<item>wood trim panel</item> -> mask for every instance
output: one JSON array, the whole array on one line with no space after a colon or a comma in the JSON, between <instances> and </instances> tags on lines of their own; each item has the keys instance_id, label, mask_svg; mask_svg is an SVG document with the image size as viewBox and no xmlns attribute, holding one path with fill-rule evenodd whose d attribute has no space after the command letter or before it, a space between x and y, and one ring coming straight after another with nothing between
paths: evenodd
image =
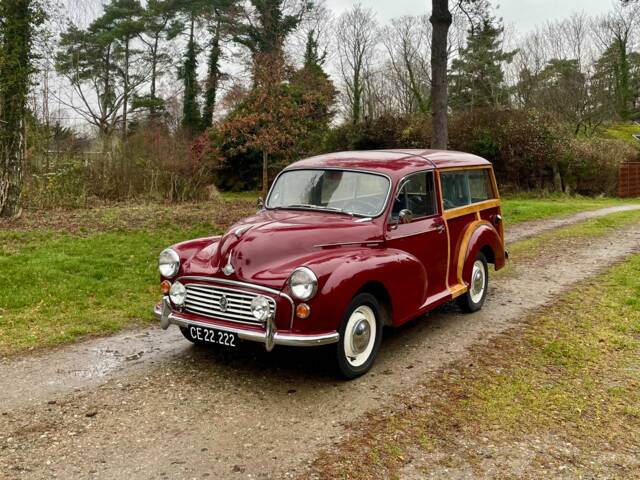
<instances>
[{"instance_id":1,"label":"wood trim panel","mask_svg":"<svg viewBox=\"0 0 640 480\"><path fill-rule=\"evenodd\" d=\"M471 237L477 228L482 225L487 225L492 226L491 223L485 220L478 220L469 224L465 232L460 245L460 249L458 253L457 272L457 279L459 283L464 285L464 282L462 276L464 266L466 258L467 251Z\"/></svg>"},{"instance_id":2,"label":"wood trim panel","mask_svg":"<svg viewBox=\"0 0 640 480\"><path fill-rule=\"evenodd\" d=\"M466 285L462 284L457 284L453 286L449 288L449 289L451 293L451 298L454 299L467 292L468 288Z\"/></svg>"},{"instance_id":3,"label":"wood trim panel","mask_svg":"<svg viewBox=\"0 0 640 480\"><path fill-rule=\"evenodd\" d=\"M500 200L496 198L464 206L451 209L444 212L443 217L446 220L466 215L473 213L480 212L486 209L498 207L500 206Z\"/></svg>"}]
</instances>

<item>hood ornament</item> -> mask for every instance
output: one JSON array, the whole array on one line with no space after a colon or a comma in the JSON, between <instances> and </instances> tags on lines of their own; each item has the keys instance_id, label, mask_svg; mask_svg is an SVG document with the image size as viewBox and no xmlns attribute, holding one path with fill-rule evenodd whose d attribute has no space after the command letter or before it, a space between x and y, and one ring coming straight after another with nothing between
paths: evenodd
<instances>
[{"instance_id":1,"label":"hood ornament","mask_svg":"<svg viewBox=\"0 0 640 480\"><path fill-rule=\"evenodd\" d=\"M225 275L228 276L234 273L235 269L232 263L232 257L233 251L230 251L228 257L227 263L223 268L222 270Z\"/></svg>"},{"instance_id":2,"label":"hood ornament","mask_svg":"<svg viewBox=\"0 0 640 480\"><path fill-rule=\"evenodd\" d=\"M238 227L234 231L235 236L239 239L242 235L244 233L248 230L254 225L252 224L249 224Z\"/></svg>"}]
</instances>

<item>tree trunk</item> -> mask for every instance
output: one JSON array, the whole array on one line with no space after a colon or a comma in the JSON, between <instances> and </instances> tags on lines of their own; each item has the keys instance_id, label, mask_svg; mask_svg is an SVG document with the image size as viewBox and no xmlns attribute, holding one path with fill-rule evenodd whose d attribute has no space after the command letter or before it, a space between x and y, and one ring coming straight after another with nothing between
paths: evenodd
<instances>
[{"instance_id":1,"label":"tree trunk","mask_svg":"<svg viewBox=\"0 0 640 480\"><path fill-rule=\"evenodd\" d=\"M127 136L128 132L128 108L130 88L129 81L130 41L128 37L125 41L124 76L123 108L123 127L122 129L123 141L126 141Z\"/></svg>"},{"instance_id":2,"label":"tree trunk","mask_svg":"<svg viewBox=\"0 0 640 480\"><path fill-rule=\"evenodd\" d=\"M30 67L31 23L30 10L31 4L30 0L16 0L9 2L0 3L0 17L4 17L2 42L0 46L0 57L4 61L0 71L0 217L18 217L21 211L20 204L22 188L25 145L24 135L26 102L29 87Z\"/></svg>"},{"instance_id":3,"label":"tree trunk","mask_svg":"<svg viewBox=\"0 0 640 480\"><path fill-rule=\"evenodd\" d=\"M432 13L430 20L433 27L432 38L431 58L432 80L431 96L432 114L432 149L446 149L448 141L448 124L447 113L448 107L447 74L448 63L447 54L447 41L448 31L452 21L452 17L448 7L448 0L432 0Z\"/></svg>"},{"instance_id":4,"label":"tree trunk","mask_svg":"<svg viewBox=\"0 0 640 480\"><path fill-rule=\"evenodd\" d=\"M205 103L203 114L203 129L209 128L213 123L213 114L214 114L220 76L220 70L219 66L221 50L220 49L220 37L221 21L217 19L214 32L210 48L208 77L206 86Z\"/></svg>"},{"instance_id":5,"label":"tree trunk","mask_svg":"<svg viewBox=\"0 0 640 480\"><path fill-rule=\"evenodd\" d=\"M156 107L155 103L156 99L156 95L157 71L159 40L159 34L155 34L154 43L152 49L151 74L150 96L152 101L150 107L150 116L155 119L156 116Z\"/></svg>"},{"instance_id":6,"label":"tree trunk","mask_svg":"<svg viewBox=\"0 0 640 480\"><path fill-rule=\"evenodd\" d=\"M263 155L262 176L262 188L261 195L264 200L268 192L268 153L265 151L263 151Z\"/></svg>"}]
</instances>

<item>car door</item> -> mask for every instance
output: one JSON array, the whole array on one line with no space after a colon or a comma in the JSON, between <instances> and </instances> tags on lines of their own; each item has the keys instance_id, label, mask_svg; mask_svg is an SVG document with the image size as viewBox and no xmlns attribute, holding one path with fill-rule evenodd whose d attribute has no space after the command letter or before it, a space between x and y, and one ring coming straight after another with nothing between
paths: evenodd
<instances>
[{"instance_id":1,"label":"car door","mask_svg":"<svg viewBox=\"0 0 640 480\"><path fill-rule=\"evenodd\" d=\"M434 172L430 170L416 173L406 177L399 183L390 216L387 222L387 243L393 248L405 251L416 257L425 267L428 279L426 303L447 291L446 279L448 260L448 247L446 230L444 221L439 211L434 179Z\"/></svg>"}]
</instances>

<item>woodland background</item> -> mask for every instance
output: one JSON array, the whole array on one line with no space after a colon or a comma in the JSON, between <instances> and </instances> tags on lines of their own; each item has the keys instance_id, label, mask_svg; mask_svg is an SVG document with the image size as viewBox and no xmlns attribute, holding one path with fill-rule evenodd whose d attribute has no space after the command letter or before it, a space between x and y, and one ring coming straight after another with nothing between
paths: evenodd
<instances>
[{"instance_id":1,"label":"woodland background","mask_svg":"<svg viewBox=\"0 0 640 480\"><path fill-rule=\"evenodd\" d=\"M0 0L0 135L5 185L10 163L20 165L21 192L5 188L5 198L17 195L27 208L73 207L132 200L175 202L211 198L220 190L246 191L262 189L282 167L304 156L345 149L426 148L431 144L431 26L428 1L423 16L406 16L380 23L375 12L358 4L337 16L320 0L114 0L108 1ZM595 17L583 12L539 25L533 32L517 34L506 29L498 8L487 0L449 1L453 19L448 36L449 148L477 153L493 162L502 190L575 193L585 195L614 194L619 164L638 159L635 121L640 115L640 7L634 2L613 1L609 12ZM19 162L6 160L20 141ZM24 120L14 118L24 97ZM28 77L26 88L17 80Z\"/></svg>"}]
</instances>

